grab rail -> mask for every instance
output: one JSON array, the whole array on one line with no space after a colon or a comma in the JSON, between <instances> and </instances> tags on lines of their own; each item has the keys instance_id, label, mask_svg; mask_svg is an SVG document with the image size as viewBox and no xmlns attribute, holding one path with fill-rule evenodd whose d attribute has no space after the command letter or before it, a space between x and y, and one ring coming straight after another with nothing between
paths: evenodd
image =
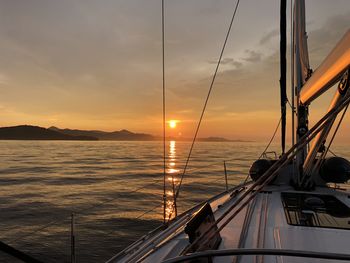
<instances>
[{"instance_id":1,"label":"grab rail","mask_svg":"<svg viewBox=\"0 0 350 263\"><path fill-rule=\"evenodd\" d=\"M220 257L226 256L249 255L260 255L281 256L300 257L305 258L326 259L333 260L350 261L350 254L333 253L325 252L307 251L301 250L279 249L226 249L224 250L211 250L199 252L166 260L162 263L169 263L186 262L189 260L201 258Z\"/></svg>"}]
</instances>

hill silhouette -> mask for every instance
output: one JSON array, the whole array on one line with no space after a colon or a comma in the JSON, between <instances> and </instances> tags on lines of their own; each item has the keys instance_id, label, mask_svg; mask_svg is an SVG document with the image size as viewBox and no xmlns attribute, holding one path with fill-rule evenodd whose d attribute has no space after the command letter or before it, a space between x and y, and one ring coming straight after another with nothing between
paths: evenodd
<instances>
[{"instance_id":1,"label":"hill silhouette","mask_svg":"<svg viewBox=\"0 0 350 263\"><path fill-rule=\"evenodd\" d=\"M0 128L0 140L85 140L89 141L94 140L128 141L156 141L163 140L161 137L143 133L135 133L124 129L119 131L108 132L97 130L61 129L54 126L47 128L37 126L25 125L18 125L20 126L4 127ZM197 138L197 141L202 142L245 142L241 140L230 140L220 137L209 137L205 138ZM167 140L186 141L191 141L193 138L175 137L167 137Z\"/></svg>"},{"instance_id":2,"label":"hill silhouette","mask_svg":"<svg viewBox=\"0 0 350 263\"><path fill-rule=\"evenodd\" d=\"M91 136L77 136L65 134L52 130L37 126L25 125L18 125L20 126L4 127L0 128L0 140L90 140L98 140L98 138Z\"/></svg>"},{"instance_id":3,"label":"hill silhouette","mask_svg":"<svg viewBox=\"0 0 350 263\"><path fill-rule=\"evenodd\" d=\"M110 140L123 141L127 140L136 141L152 141L157 139L153 136L149 134L139 133L134 133L124 129L119 131L108 132L96 130L88 130L66 129L61 129L54 126L53 126L49 128L49 130L59 132L66 135L75 136L90 136L98 138L100 140Z\"/></svg>"}]
</instances>

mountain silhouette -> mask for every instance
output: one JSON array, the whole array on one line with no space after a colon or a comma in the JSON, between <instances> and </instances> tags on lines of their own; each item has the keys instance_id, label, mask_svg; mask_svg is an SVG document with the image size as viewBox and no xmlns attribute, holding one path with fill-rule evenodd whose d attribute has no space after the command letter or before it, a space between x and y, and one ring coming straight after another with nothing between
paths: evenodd
<instances>
[{"instance_id":1,"label":"mountain silhouette","mask_svg":"<svg viewBox=\"0 0 350 263\"><path fill-rule=\"evenodd\" d=\"M25 125L18 125L20 126L4 127L0 127L0 139L3 140L90 140L98 140L97 137L81 135L76 136L72 135L64 134L57 131L37 126Z\"/></svg>"},{"instance_id":2,"label":"mountain silhouette","mask_svg":"<svg viewBox=\"0 0 350 263\"><path fill-rule=\"evenodd\" d=\"M158 141L163 139L161 137L143 133L136 133L123 129L119 131L108 132L97 130L61 129L54 126L47 128L29 125L18 125L20 126L4 127L0 128L0 140L87 140L85 141L98 140L123 141ZM220 137L209 137L205 138L197 138L197 141L202 142L245 142L241 140L230 140ZM167 140L186 141L191 141L191 138L174 137L167 137Z\"/></svg>"},{"instance_id":3,"label":"mountain silhouette","mask_svg":"<svg viewBox=\"0 0 350 263\"><path fill-rule=\"evenodd\" d=\"M66 135L75 136L90 136L98 138L100 140L113 140L122 141L126 140L135 141L150 141L155 140L157 139L153 136L149 134L139 133L134 133L124 129L119 131L108 132L96 130L88 130L66 129L61 129L54 126L53 126L49 128L49 130L59 132Z\"/></svg>"}]
</instances>

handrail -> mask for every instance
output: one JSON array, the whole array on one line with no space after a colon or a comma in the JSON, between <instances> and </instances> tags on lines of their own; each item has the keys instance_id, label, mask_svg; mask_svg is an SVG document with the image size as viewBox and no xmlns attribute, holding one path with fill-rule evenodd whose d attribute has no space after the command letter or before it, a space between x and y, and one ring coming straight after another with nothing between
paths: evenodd
<instances>
[{"instance_id":1,"label":"handrail","mask_svg":"<svg viewBox=\"0 0 350 263\"><path fill-rule=\"evenodd\" d=\"M299 250L283 249L227 249L223 250L209 250L195 253L183 256L173 258L163 261L163 263L171 263L184 262L193 259L203 258L218 257L228 256L247 255L259 255L282 256L299 257L306 258L325 259L346 261L350 261L350 254L335 253L312 251Z\"/></svg>"}]
</instances>

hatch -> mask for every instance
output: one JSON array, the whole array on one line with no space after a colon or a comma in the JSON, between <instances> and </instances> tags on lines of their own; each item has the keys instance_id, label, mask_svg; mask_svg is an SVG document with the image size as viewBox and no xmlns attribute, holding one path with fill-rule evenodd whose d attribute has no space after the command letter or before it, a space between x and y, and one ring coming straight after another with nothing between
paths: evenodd
<instances>
[{"instance_id":1,"label":"hatch","mask_svg":"<svg viewBox=\"0 0 350 263\"><path fill-rule=\"evenodd\" d=\"M297 193L285 192L281 193L281 197L288 225L329 228L344 229L350 229L350 208L345 204L334 196L330 195L326 195L302 193Z\"/></svg>"}]
</instances>

